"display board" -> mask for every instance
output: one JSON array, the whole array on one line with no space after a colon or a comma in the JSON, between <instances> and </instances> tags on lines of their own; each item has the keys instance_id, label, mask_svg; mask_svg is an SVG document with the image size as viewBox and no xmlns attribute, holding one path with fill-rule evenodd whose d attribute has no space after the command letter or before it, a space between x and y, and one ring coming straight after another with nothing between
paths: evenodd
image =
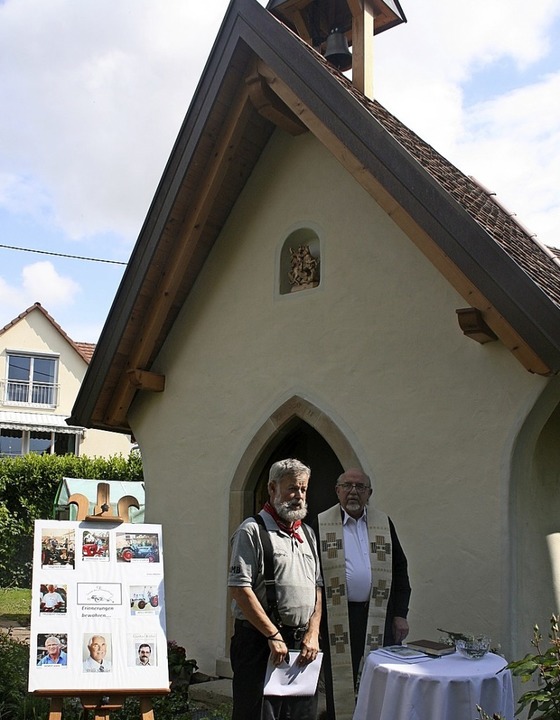
<instances>
[{"instance_id":1,"label":"display board","mask_svg":"<svg viewBox=\"0 0 560 720\"><path fill-rule=\"evenodd\" d=\"M161 526L152 524L38 520L35 525L30 648L29 692L78 693L82 691L165 691L169 689L165 612L163 550Z\"/></svg>"}]
</instances>

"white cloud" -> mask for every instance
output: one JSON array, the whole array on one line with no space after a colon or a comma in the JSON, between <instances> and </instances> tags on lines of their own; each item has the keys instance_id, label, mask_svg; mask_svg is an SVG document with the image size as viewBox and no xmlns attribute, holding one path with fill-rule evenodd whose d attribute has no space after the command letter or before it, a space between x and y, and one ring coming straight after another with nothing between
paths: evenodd
<instances>
[{"instance_id":1,"label":"white cloud","mask_svg":"<svg viewBox=\"0 0 560 720\"><path fill-rule=\"evenodd\" d=\"M23 269L22 278L22 286L24 291L29 297L33 297L48 307L58 307L74 302L75 296L79 293L80 287L72 278L61 276L50 261L41 261L27 266Z\"/></svg>"},{"instance_id":2,"label":"white cloud","mask_svg":"<svg viewBox=\"0 0 560 720\"><path fill-rule=\"evenodd\" d=\"M25 295L22 289L11 285L0 275L0 305L2 308L2 321L0 327L9 322L23 311L30 303L26 304Z\"/></svg>"},{"instance_id":3,"label":"white cloud","mask_svg":"<svg viewBox=\"0 0 560 720\"><path fill-rule=\"evenodd\" d=\"M495 0L491 3L478 0L467 5L428 0L421 4L403 5L409 22L378 37L376 45L376 89L378 99L392 112L464 172L474 176L497 193L498 197L545 243L560 246L560 122L560 53L555 42L560 6L559 0L547 0L533 5L529 21L522 0ZM512 68L509 78L519 69L523 82L516 90L504 92L495 84L492 71L503 63ZM465 89L475 87L477 82L481 83L479 94L492 99L468 105ZM537 72L529 72L533 63L547 64L555 69L544 77Z\"/></svg>"},{"instance_id":4,"label":"white cloud","mask_svg":"<svg viewBox=\"0 0 560 720\"><path fill-rule=\"evenodd\" d=\"M73 303L80 290L80 286L71 278L60 275L49 260L27 265L23 268L20 283L10 283L4 277L0 276L0 304L2 308L2 315L5 320L17 315L35 302L40 302L45 308L61 308Z\"/></svg>"},{"instance_id":5,"label":"white cloud","mask_svg":"<svg viewBox=\"0 0 560 720\"><path fill-rule=\"evenodd\" d=\"M76 237L111 230L135 239L199 77L226 6L226 1L206 3L202 11L194 0L168 0L164 3L147 0L98 0L94 3L76 3L71 0L8 0L0 5L0 69L0 101L9 110L0 116L0 135L7 140L0 151L0 159L7 172L19 177L34 176L36 186L49 188L56 221L69 235ZM14 191L11 206L22 202ZM40 213L43 205L29 208Z\"/></svg>"},{"instance_id":6,"label":"white cloud","mask_svg":"<svg viewBox=\"0 0 560 720\"><path fill-rule=\"evenodd\" d=\"M493 189L522 222L531 217L533 227L542 241L551 244L560 245L560 199L559 195L560 125L560 72L546 78L542 81L472 107L464 114L465 135L458 139L456 151L461 166L468 164L469 171Z\"/></svg>"},{"instance_id":7,"label":"white cloud","mask_svg":"<svg viewBox=\"0 0 560 720\"><path fill-rule=\"evenodd\" d=\"M0 136L4 139L0 151L0 204L14 212L25 212L57 224L70 237L79 238L107 231L125 237L131 245L136 238L229 2L217 0L201 4L198 0L100 0L77 3L73 0L4 0L0 7ZM555 190L558 185L560 114L550 95L559 89L554 78L529 77L516 94L500 97L499 86L492 101L468 107L465 94L466 84L476 84L480 71L502 60L524 71L556 51L554 22L560 14L559 0L542 0L532 5L529 18L525 0L475 0L467 5L439 0L402 1L409 23L377 36L375 51L375 93L388 109L466 172L493 188L545 242L560 241L560 201Z\"/></svg>"}]
</instances>

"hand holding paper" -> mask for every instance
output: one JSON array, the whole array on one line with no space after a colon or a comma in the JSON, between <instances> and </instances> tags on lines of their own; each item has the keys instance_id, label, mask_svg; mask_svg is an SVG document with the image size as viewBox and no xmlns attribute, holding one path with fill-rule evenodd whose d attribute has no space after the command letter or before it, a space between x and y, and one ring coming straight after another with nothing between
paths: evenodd
<instances>
[{"instance_id":1,"label":"hand holding paper","mask_svg":"<svg viewBox=\"0 0 560 720\"><path fill-rule=\"evenodd\" d=\"M264 695L283 696L313 696L316 691L323 654L318 652L317 658L308 664L300 665L298 661L300 653L296 651L289 651L289 662L285 662L276 668L269 660L265 680Z\"/></svg>"}]
</instances>

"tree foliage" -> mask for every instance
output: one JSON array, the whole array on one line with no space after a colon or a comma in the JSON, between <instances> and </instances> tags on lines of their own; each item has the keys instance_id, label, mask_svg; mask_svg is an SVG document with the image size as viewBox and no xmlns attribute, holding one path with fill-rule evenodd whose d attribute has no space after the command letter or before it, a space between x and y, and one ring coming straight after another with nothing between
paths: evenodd
<instances>
[{"instance_id":1,"label":"tree foliage","mask_svg":"<svg viewBox=\"0 0 560 720\"><path fill-rule=\"evenodd\" d=\"M0 587L29 587L31 573L33 530L34 519L52 519L56 491L63 477L96 479L103 480L137 481L143 479L142 462L139 455L132 453L129 457L115 456L110 458L45 455L28 454L23 456L0 458Z\"/></svg>"}]
</instances>

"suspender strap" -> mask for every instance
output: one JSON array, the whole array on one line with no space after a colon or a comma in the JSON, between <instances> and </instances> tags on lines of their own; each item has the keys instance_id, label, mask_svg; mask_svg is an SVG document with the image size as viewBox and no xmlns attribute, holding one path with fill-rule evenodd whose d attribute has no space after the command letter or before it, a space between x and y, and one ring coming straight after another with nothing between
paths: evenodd
<instances>
[{"instance_id":1,"label":"suspender strap","mask_svg":"<svg viewBox=\"0 0 560 720\"><path fill-rule=\"evenodd\" d=\"M263 559L266 596L268 607L268 612L277 627L282 627L282 621L279 614L274 574L273 551L271 540L262 517L258 514L252 517L258 523L260 535L264 555Z\"/></svg>"},{"instance_id":2,"label":"suspender strap","mask_svg":"<svg viewBox=\"0 0 560 720\"><path fill-rule=\"evenodd\" d=\"M274 575L273 550L269 533L266 528L263 518L259 514L252 516L259 528L260 536L264 555L263 559L266 596L268 607L268 613L279 628L283 626L278 607L275 579ZM314 543L308 528L303 522L301 526L303 530L317 566L318 560Z\"/></svg>"}]
</instances>

